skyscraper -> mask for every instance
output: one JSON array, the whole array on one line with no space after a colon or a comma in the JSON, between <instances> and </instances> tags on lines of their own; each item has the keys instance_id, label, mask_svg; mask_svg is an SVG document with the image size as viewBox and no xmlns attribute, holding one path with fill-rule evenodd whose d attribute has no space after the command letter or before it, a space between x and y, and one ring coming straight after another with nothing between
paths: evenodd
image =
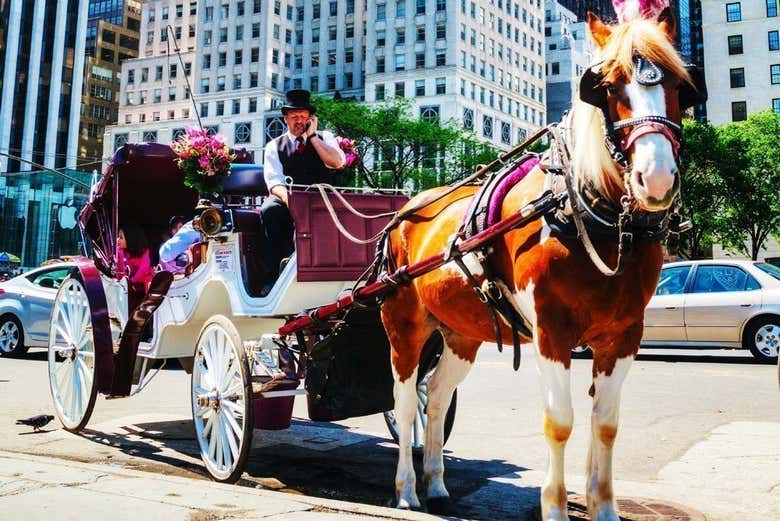
<instances>
[{"instance_id":1,"label":"skyscraper","mask_svg":"<svg viewBox=\"0 0 780 521\"><path fill-rule=\"evenodd\" d=\"M72 0L56 2L29 0L5 0L0 3L0 18L9 21L2 35L0 49L0 152L6 152L52 167L75 166L84 63L88 0ZM0 155L0 171L30 170L30 165Z\"/></svg>"}]
</instances>

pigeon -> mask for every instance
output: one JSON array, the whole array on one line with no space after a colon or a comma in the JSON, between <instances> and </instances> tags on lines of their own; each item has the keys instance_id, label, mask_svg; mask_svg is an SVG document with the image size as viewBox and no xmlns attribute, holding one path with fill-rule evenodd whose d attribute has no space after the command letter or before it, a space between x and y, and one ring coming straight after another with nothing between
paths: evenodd
<instances>
[{"instance_id":1,"label":"pigeon","mask_svg":"<svg viewBox=\"0 0 780 521\"><path fill-rule=\"evenodd\" d=\"M55 418L51 415L38 415L30 418L17 420L16 423L18 425L26 425L34 427L34 432L38 432L45 426Z\"/></svg>"}]
</instances>

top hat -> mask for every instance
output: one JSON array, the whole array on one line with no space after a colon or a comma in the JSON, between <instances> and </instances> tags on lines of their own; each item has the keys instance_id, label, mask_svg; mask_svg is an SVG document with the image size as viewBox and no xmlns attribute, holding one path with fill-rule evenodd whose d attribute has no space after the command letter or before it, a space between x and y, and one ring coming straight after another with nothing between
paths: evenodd
<instances>
[{"instance_id":1,"label":"top hat","mask_svg":"<svg viewBox=\"0 0 780 521\"><path fill-rule=\"evenodd\" d=\"M316 111L315 107L310 104L310 91L303 89L294 89L286 92L286 104L281 109L282 114L286 114L290 110L307 110L313 115Z\"/></svg>"}]
</instances>

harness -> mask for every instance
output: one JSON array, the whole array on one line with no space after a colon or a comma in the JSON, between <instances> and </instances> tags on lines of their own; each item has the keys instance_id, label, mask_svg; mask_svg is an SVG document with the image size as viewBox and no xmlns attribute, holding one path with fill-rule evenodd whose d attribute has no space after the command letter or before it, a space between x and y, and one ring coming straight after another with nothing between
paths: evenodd
<instances>
[{"instance_id":1,"label":"harness","mask_svg":"<svg viewBox=\"0 0 780 521\"><path fill-rule=\"evenodd\" d=\"M594 265L607 277L621 274L635 242L661 242L670 234L680 235L679 197L668 210L656 212L632 210L633 196L629 180L630 170L626 152L637 138L648 133L660 133L668 137L678 158L682 148L682 130L680 125L659 114L611 122L608 111L607 90L597 64L585 71L580 84L580 99L602 109L605 145L612 158L622 169L625 192L618 208L592 186L576 186L570 162L570 152L560 125L549 125L514 149L437 196L396 214L378 238L376 259L358 280L352 292L333 303L291 320L278 330L281 335L291 334L354 303L381 299L396 287L410 284L413 279L451 262L456 264L470 283L478 297L488 308L499 350L502 346L499 318L512 328L514 353L513 366L517 371L520 361L520 335L532 338L530 322L513 303L509 289L490 267L490 256L495 239L542 216L557 235L565 237L578 237ZM388 239L390 231L400 222L420 209L447 196L465 184L482 177L499 163L504 167L484 179L462 223L444 252L411 265L397 267L392 264ZM499 220L501 204L508 191L537 165L547 174L546 190L537 198L506 219ZM634 81L647 86L659 84L663 79L663 69L640 55L634 57ZM680 105L682 110L707 99L703 76L688 68L694 84L680 87ZM591 235L605 241L618 242L618 257L615 267L606 266L591 241ZM544 157L527 153L509 164L507 160L521 153L546 134L550 134L550 150ZM481 284L463 260L465 254L473 254L484 273ZM628 128L632 130L619 140L619 131Z\"/></svg>"}]
</instances>

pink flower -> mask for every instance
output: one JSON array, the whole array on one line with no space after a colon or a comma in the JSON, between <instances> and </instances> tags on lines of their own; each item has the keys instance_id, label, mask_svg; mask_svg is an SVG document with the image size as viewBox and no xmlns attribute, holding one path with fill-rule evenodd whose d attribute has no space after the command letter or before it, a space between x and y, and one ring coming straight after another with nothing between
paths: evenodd
<instances>
[{"instance_id":1,"label":"pink flower","mask_svg":"<svg viewBox=\"0 0 780 521\"><path fill-rule=\"evenodd\" d=\"M618 17L618 21L622 23L640 18L651 20L656 20L662 11L669 6L669 0L613 0L613 6Z\"/></svg>"}]
</instances>

